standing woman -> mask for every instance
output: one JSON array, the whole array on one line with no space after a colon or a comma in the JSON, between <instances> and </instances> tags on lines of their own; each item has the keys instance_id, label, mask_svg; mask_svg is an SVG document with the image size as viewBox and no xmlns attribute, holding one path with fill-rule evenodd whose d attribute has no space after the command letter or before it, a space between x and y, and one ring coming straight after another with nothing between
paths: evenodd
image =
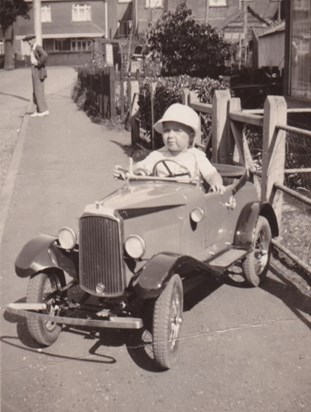
<instances>
[{"instance_id":1,"label":"standing woman","mask_svg":"<svg viewBox=\"0 0 311 412\"><path fill-rule=\"evenodd\" d=\"M47 52L43 48L43 47L37 44L35 35L30 34L24 37L23 41L27 41L31 49L30 57L31 61L31 66L33 89L33 101L36 106L36 111L30 115L33 117L41 117L49 115L49 113L46 102L45 98L44 87L44 81L47 76L47 71L45 65L48 56Z\"/></svg>"}]
</instances>

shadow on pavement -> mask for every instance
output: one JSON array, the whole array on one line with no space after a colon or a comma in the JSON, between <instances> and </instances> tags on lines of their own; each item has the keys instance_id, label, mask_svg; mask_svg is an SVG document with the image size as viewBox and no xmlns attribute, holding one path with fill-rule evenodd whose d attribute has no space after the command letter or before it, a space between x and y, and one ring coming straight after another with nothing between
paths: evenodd
<instances>
[{"instance_id":1,"label":"shadow on pavement","mask_svg":"<svg viewBox=\"0 0 311 412\"><path fill-rule=\"evenodd\" d=\"M120 147L123 151L128 157L132 157L134 162L137 162L142 160L148 155L149 151L146 149L145 149L142 147L130 145L120 144L122 143L112 140L110 141Z\"/></svg>"},{"instance_id":2,"label":"shadow on pavement","mask_svg":"<svg viewBox=\"0 0 311 412\"><path fill-rule=\"evenodd\" d=\"M27 98L17 95L8 93L0 92L0 95L9 96L17 98L17 99L29 102L29 98Z\"/></svg>"},{"instance_id":3,"label":"shadow on pavement","mask_svg":"<svg viewBox=\"0 0 311 412\"><path fill-rule=\"evenodd\" d=\"M8 345L24 351L35 353L42 355L48 356L49 358L65 360L70 360L83 362L94 363L112 364L116 363L116 359L110 356L105 355L101 355L92 351L92 347L89 352L92 356L96 356L96 358L91 358L87 357L77 356L61 355L45 351L45 350L38 347L26 347L23 345L18 343L14 343L15 340L18 340L18 338L14 336L2 336L0 339L2 343L4 343ZM72 348L70 346L68 351L72 352ZM100 357L106 359L104 360L98 358Z\"/></svg>"},{"instance_id":4,"label":"shadow on pavement","mask_svg":"<svg viewBox=\"0 0 311 412\"><path fill-rule=\"evenodd\" d=\"M95 342L88 351L93 359L63 355L48 352L34 341L29 332L24 318L4 312L4 319L9 322L17 324L17 336L2 336L1 341L6 344L26 351L43 354L52 358L76 360L90 362L98 362L108 364L112 364L117 362L117 360L104 354L99 353L99 349L103 347L121 347L125 346L132 360L141 368L148 371L157 372L161 372L156 366L153 359L152 340L152 326L153 302L149 302L146 306L144 312L144 323L145 327L141 330L136 331L112 329L98 329L83 327L76 327L68 326L64 327L62 333L67 332L78 337ZM184 282L185 301L184 302L184 311L188 311L225 283L218 278L197 275L190 278ZM22 298L18 302L25 302L26 298ZM19 338L20 344L13 342Z\"/></svg>"},{"instance_id":5,"label":"shadow on pavement","mask_svg":"<svg viewBox=\"0 0 311 412\"><path fill-rule=\"evenodd\" d=\"M265 291L280 299L307 327L311 329L311 321L307 318L311 316L311 296L303 292L301 285L293 281L292 276L291 277L285 274L289 271L285 266L284 270L280 270L279 264L278 267L271 267L270 269L275 278L268 277L261 287ZM296 277L300 277L297 273Z\"/></svg>"}]
</instances>

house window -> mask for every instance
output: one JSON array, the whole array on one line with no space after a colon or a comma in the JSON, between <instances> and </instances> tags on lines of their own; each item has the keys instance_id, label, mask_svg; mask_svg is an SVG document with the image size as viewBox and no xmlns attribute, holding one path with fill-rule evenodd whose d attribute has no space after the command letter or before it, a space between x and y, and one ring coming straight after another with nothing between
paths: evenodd
<instances>
[{"instance_id":1,"label":"house window","mask_svg":"<svg viewBox=\"0 0 311 412\"><path fill-rule=\"evenodd\" d=\"M86 39L82 39L76 38L78 39L71 39L71 51L80 51L78 52L84 51L88 51L90 48L92 44L92 40Z\"/></svg>"},{"instance_id":2,"label":"house window","mask_svg":"<svg viewBox=\"0 0 311 412\"><path fill-rule=\"evenodd\" d=\"M310 9L310 1L308 0L295 0L294 3L294 10L297 10L306 11Z\"/></svg>"},{"instance_id":3,"label":"house window","mask_svg":"<svg viewBox=\"0 0 311 412\"><path fill-rule=\"evenodd\" d=\"M133 1L134 0L118 0L119 3L129 3Z\"/></svg>"},{"instance_id":4,"label":"house window","mask_svg":"<svg viewBox=\"0 0 311 412\"><path fill-rule=\"evenodd\" d=\"M72 7L72 21L90 21L91 19L91 5L85 4L73 4Z\"/></svg>"},{"instance_id":5,"label":"house window","mask_svg":"<svg viewBox=\"0 0 311 412\"><path fill-rule=\"evenodd\" d=\"M212 7L223 7L227 6L227 0L209 0L209 6Z\"/></svg>"},{"instance_id":6,"label":"house window","mask_svg":"<svg viewBox=\"0 0 311 412\"><path fill-rule=\"evenodd\" d=\"M290 75L290 95L294 97L299 97L311 99L311 20L311 10L309 9L308 13L293 13L292 20L293 24L292 29L290 34L291 38L291 59L290 66L291 64ZM299 2L295 1L292 6L295 8Z\"/></svg>"},{"instance_id":7,"label":"house window","mask_svg":"<svg viewBox=\"0 0 311 412\"><path fill-rule=\"evenodd\" d=\"M246 1L246 3L250 3L252 0L239 0L239 9L241 10L244 6L244 2Z\"/></svg>"},{"instance_id":8,"label":"house window","mask_svg":"<svg viewBox=\"0 0 311 412\"><path fill-rule=\"evenodd\" d=\"M145 7L148 8L162 8L163 6L163 0L146 0Z\"/></svg>"},{"instance_id":9,"label":"house window","mask_svg":"<svg viewBox=\"0 0 311 412\"><path fill-rule=\"evenodd\" d=\"M43 5L45 6L41 6L41 22L43 23L47 22L51 22L52 21L51 14L51 6L49 5Z\"/></svg>"},{"instance_id":10,"label":"house window","mask_svg":"<svg viewBox=\"0 0 311 412\"><path fill-rule=\"evenodd\" d=\"M240 42L241 34L242 33L236 32L225 32L224 35L224 40L231 43L238 43Z\"/></svg>"},{"instance_id":11,"label":"house window","mask_svg":"<svg viewBox=\"0 0 311 412\"><path fill-rule=\"evenodd\" d=\"M122 20L118 22L119 34L119 36L128 36L130 33L132 25L132 21L130 20Z\"/></svg>"},{"instance_id":12,"label":"house window","mask_svg":"<svg viewBox=\"0 0 311 412\"><path fill-rule=\"evenodd\" d=\"M54 51L70 51L71 49L71 44L70 39L59 39L55 40L54 41Z\"/></svg>"}]
</instances>

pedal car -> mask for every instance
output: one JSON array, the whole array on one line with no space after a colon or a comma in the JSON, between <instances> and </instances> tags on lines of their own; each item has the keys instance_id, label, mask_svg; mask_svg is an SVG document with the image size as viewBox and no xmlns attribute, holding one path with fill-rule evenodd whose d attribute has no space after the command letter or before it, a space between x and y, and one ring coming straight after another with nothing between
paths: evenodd
<instances>
[{"instance_id":1,"label":"pedal car","mask_svg":"<svg viewBox=\"0 0 311 412\"><path fill-rule=\"evenodd\" d=\"M15 267L17 276L22 278L29 277L26 303L10 303L6 310L25 317L30 334L40 345L49 346L56 341L63 325L79 325L98 328L141 329L144 325L144 308L147 303L152 305L152 342L154 361L160 369L168 369L174 364L178 349L180 332L183 320L183 281L199 271L207 276L219 273L226 274L229 267L239 262L243 269L243 276L250 285L257 286L264 280L268 267L271 248L271 238L278 235L277 219L271 205L260 201L254 185L249 179L245 167L230 165L215 165L227 185L224 194L208 192L197 177L191 178L186 170L176 176L170 160L165 160L156 165L151 176L139 176L134 174L131 167L126 177L124 186L104 198L86 206L79 220L79 235L67 226L60 229L58 236L40 235L29 241L17 256ZM70 298L70 289L78 286L85 296L79 301ZM167 171L167 176L158 177L157 169L164 166ZM88 298L93 299L92 304L88 304Z\"/></svg>"}]
</instances>

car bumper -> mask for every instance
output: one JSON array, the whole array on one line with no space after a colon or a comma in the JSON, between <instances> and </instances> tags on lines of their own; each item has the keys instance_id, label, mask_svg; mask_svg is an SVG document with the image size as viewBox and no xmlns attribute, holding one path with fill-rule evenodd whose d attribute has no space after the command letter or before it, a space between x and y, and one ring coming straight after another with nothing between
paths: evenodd
<instances>
[{"instance_id":1,"label":"car bumper","mask_svg":"<svg viewBox=\"0 0 311 412\"><path fill-rule=\"evenodd\" d=\"M51 315L35 312L31 310L46 310L46 304L37 304L11 303L6 308L9 313L26 318L35 317L44 321L48 321L53 322L58 324L76 326L85 326L99 328L133 329L141 329L143 326L143 322L141 318L123 317L112 315L103 320L101 319L86 319L71 317Z\"/></svg>"}]
</instances>

